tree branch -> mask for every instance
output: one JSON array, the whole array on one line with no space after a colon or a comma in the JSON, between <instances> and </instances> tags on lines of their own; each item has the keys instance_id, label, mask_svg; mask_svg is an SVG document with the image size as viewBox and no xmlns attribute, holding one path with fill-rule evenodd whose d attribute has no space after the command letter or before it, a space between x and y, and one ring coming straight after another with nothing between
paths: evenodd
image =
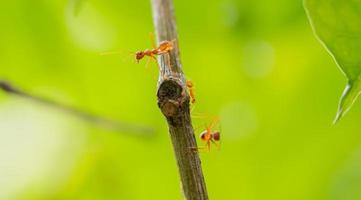
<instances>
[{"instance_id":1,"label":"tree branch","mask_svg":"<svg viewBox=\"0 0 361 200\"><path fill-rule=\"evenodd\" d=\"M186 82L183 74L180 60L176 26L172 0L152 0L153 16L158 43L166 40L170 41L175 40L174 48L167 54L163 55L158 58L160 65L160 75L158 83L158 89L157 93L158 99L158 105L167 120L170 134L180 174L184 195L187 200L207 200L208 196L198 153L199 152L192 150L197 148L196 142L190 116L189 105L189 96L186 87Z\"/></svg>"},{"instance_id":2,"label":"tree branch","mask_svg":"<svg viewBox=\"0 0 361 200\"><path fill-rule=\"evenodd\" d=\"M145 127L126 123L98 116L67 105L62 104L58 102L48 99L31 94L20 89L15 87L8 82L0 80L0 90L1 90L9 94L15 95L21 97L56 108L60 110L68 113L97 126L101 128L107 129L112 131L121 132L129 132L136 133L143 136L151 136L154 132L154 130L148 127Z\"/></svg>"}]
</instances>

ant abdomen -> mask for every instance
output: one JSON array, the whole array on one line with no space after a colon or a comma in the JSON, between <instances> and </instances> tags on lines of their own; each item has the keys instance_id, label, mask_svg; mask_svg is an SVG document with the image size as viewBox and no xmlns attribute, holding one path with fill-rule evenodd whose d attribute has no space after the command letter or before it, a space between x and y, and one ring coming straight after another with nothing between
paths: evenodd
<instances>
[{"instance_id":1,"label":"ant abdomen","mask_svg":"<svg viewBox=\"0 0 361 200\"><path fill-rule=\"evenodd\" d=\"M212 135L212 137L215 141L219 141L220 139L220 132L216 131L218 132L214 132Z\"/></svg>"}]
</instances>

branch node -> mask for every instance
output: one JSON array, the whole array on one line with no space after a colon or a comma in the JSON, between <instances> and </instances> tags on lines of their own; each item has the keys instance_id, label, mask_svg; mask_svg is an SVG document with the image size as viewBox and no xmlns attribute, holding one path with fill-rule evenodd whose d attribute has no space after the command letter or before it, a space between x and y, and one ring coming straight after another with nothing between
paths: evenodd
<instances>
[{"instance_id":1,"label":"branch node","mask_svg":"<svg viewBox=\"0 0 361 200\"><path fill-rule=\"evenodd\" d=\"M181 82L178 80L174 78L169 78L165 80L159 85L158 92L157 97L158 95L158 105L162 112L167 118L173 116L177 115L177 114L185 101L183 100L187 98L187 95L185 94L185 90L182 86Z\"/></svg>"}]
</instances>

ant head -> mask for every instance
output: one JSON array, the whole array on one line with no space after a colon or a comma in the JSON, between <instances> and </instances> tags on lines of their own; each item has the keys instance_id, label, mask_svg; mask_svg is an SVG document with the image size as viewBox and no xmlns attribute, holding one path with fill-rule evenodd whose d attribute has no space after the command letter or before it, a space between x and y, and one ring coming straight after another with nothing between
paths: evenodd
<instances>
[{"instance_id":1,"label":"ant head","mask_svg":"<svg viewBox=\"0 0 361 200\"><path fill-rule=\"evenodd\" d=\"M145 56L144 51L139 51L135 53L137 62L139 62L139 60L140 60Z\"/></svg>"},{"instance_id":2,"label":"ant head","mask_svg":"<svg viewBox=\"0 0 361 200\"><path fill-rule=\"evenodd\" d=\"M186 84L188 88L192 88L193 86L193 82L189 80L188 81L187 79Z\"/></svg>"},{"instance_id":3,"label":"ant head","mask_svg":"<svg viewBox=\"0 0 361 200\"><path fill-rule=\"evenodd\" d=\"M206 141L208 139L207 136L207 131L206 130L204 131L200 134L200 139L204 141Z\"/></svg>"},{"instance_id":4,"label":"ant head","mask_svg":"<svg viewBox=\"0 0 361 200\"><path fill-rule=\"evenodd\" d=\"M217 131L212 134L212 138L216 141L219 141L220 139L220 133L221 132Z\"/></svg>"}]
</instances>

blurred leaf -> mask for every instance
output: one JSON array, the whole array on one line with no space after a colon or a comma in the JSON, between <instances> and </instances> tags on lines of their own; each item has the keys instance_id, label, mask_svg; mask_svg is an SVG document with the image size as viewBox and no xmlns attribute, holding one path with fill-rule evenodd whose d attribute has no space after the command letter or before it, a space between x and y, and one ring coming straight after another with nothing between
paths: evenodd
<instances>
[{"instance_id":1,"label":"blurred leaf","mask_svg":"<svg viewBox=\"0 0 361 200\"><path fill-rule=\"evenodd\" d=\"M339 105L338 111L335 119L335 123L344 116L344 115L352 106L361 91L361 58L360 54L361 50L361 0L304 0L305 8L314 31L321 42L333 57L340 68L346 76L348 80L348 83L342 95Z\"/></svg>"}]
</instances>

